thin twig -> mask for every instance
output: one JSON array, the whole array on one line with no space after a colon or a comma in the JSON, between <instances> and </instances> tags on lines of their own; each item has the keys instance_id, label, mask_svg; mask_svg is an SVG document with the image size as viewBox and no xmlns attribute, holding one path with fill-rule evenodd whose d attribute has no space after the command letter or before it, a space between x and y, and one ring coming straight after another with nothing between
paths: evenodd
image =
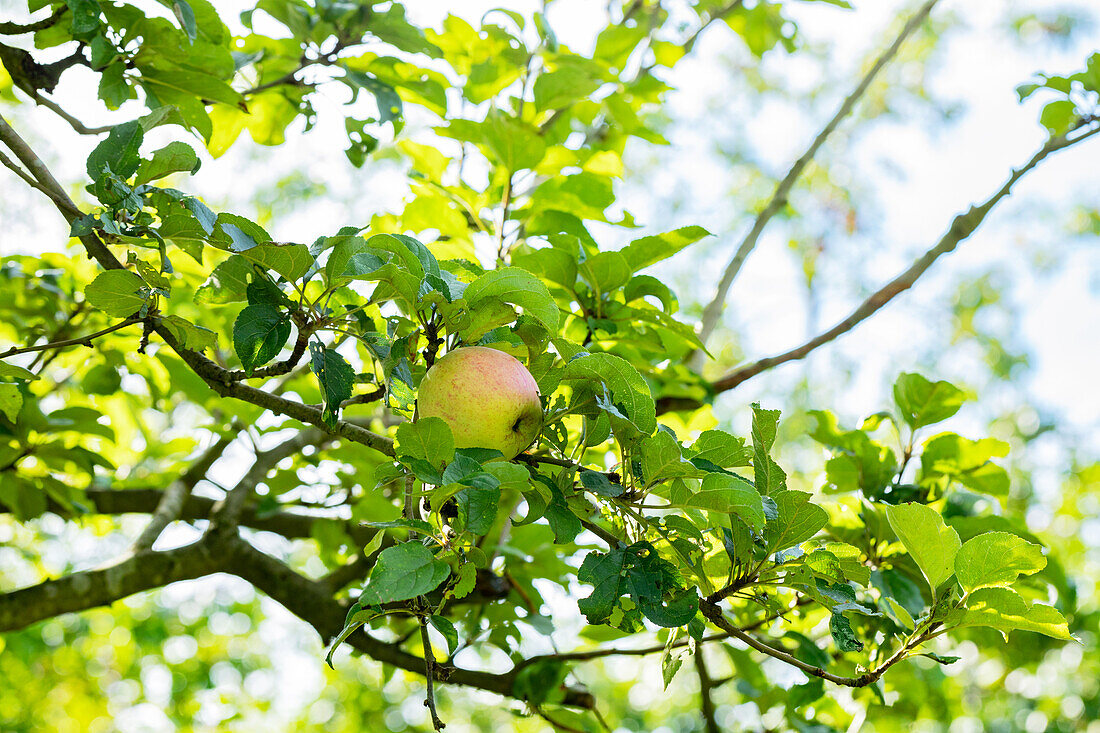
<instances>
[{"instance_id":1,"label":"thin twig","mask_svg":"<svg viewBox=\"0 0 1100 733\"><path fill-rule=\"evenodd\" d=\"M864 687L877 681L892 666L908 656L909 652L931 637L932 628L914 636L893 655L875 669L855 677L844 677L828 672L822 668L803 661L784 651L771 646L757 639L732 625L724 616L718 605L703 601L700 605L700 609L705 617L717 626L754 649L797 668L808 675L821 678L838 685L850 687Z\"/></svg>"},{"instance_id":2,"label":"thin twig","mask_svg":"<svg viewBox=\"0 0 1100 733\"><path fill-rule=\"evenodd\" d=\"M804 358L814 350L846 333L878 311L898 295L911 287L940 257L953 251L959 244L973 233L999 201L1009 194L1014 184L1049 155L1088 138L1100 131L1100 125L1074 137L1066 134L1051 137L1043 147L1023 166L1014 170L1000 189L984 202L955 217L949 229L934 246L912 264L908 269L870 296L849 316L828 330L799 346L783 353L762 359L735 370L713 383L714 392L719 393L733 389L745 381L780 364Z\"/></svg>"},{"instance_id":3,"label":"thin twig","mask_svg":"<svg viewBox=\"0 0 1100 733\"><path fill-rule=\"evenodd\" d=\"M0 35L12 36L35 32L51 27L56 24L61 17L69 9L67 5L63 5L48 17L44 19L26 24L19 24L12 22L0 22Z\"/></svg>"},{"instance_id":4,"label":"thin twig","mask_svg":"<svg viewBox=\"0 0 1100 733\"><path fill-rule=\"evenodd\" d=\"M439 717L436 707L434 686L435 678L435 666L436 662L427 628L427 617L421 613L419 619L425 667L426 697L424 704L429 710L433 725L433 729L437 731L443 730L446 726Z\"/></svg>"},{"instance_id":5,"label":"thin twig","mask_svg":"<svg viewBox=\"0 0 1100 733\"><path fill-rule=\"evenodd\" d=\"M743 6L745 0L735 0L710 14L709 13L698 29L680 45L685 55L690 54L701 35L712 23L724 19Z\"/></svg>"},{"instance_id":6,"label":"thin twig","mask_svg":"<svg viewBox=\"0 0 1100 733\"><path fill-rule=\"evenodd\" d=\"M0 352L0 359L19 354L42 351L52 349L61 349L69 346L80 345L91 347L91 340L143 321L144 319L131 317L117 324L94 333L70 339L23 347L13 347L4 352Z\"/></svg>"},{"instance_id":7,"label":"thin twig","mask_svg":"<svg viewBox=\"0 0 1100 733\"><path fill-rule=\"evenodd\" d=\"M721 729L717 723L716 712L712 694L715 684L708 671L706 665L703 647L698 647L692 656L700 683L701 711L707 733L721 733Z\"/></svg>"},{"instance_id":8,"label":"thin twig","mask_svg":"<svg viewBox=\"0 0 1100 733\"><path fill-rule=\"evenodd\" d=\"M88 127L81 121L66 111L54 101L39 93L34 96L34 101L52 111L64 120L78 133L84 135L97 135L109 132L113 129L114 125L107 125L96 127Z\"/></svg>"},{"instance_id":9,"label":"thin twig","mask_svg":"<svg viewBox=\"0 0 1100 733\"><path fill-rule=\"evenodd\" d=\"M548 713L538 706L532 706L534 711L543 719L547 722L556 730L565 733L585 733L585 731L565 724L552 718Z\"/></svg>"},{"instance_id":10,"label":"thin twig","mask_svg":"<svg viewBox=\"0 0 1100 733\"><path fill-rule=\"evenodd\" d=\"M756 245L765 226L786 204L791 188L826 140L849 114L875 78L894 57L904 42L926 18L939 0L927 0L923 6L910 18L892 44L880 55L855 88L844 100L839 109L814 139L810 146L794 164L776 188L771 198L757 216L752 227L742 241L724 271L713 298L706 307L701 318L700 341L706 343L718 323L729 290L747 257ZM693 357L693 365L698 369L703 353L699 350Z\"/></svg>"}]
</instances>

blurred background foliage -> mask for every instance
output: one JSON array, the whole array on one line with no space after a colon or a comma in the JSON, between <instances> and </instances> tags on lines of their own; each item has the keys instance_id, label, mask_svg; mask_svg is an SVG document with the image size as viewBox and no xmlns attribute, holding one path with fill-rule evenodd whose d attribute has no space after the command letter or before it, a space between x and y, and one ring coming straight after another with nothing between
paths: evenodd
<instances>
[{"instance_id":1,"label":"blurred background foliage","mask_svg":"<svg viewBox=\"0 0 1100 733\"><path fill-rule=\"evenodd\" d=\"M847 424L886 406L895 374L915 370L959 383L981 396L950 425L962 432L1007 440L1012 486L1004 513L1020 519L1061 559L1077 645L1017 631L1006 645L993 630L971 629L960 643L941 639L938 651L962 657L950 667L920 658L893 668L885 701L869 690L834 689L795 716L786 715L799 674L729 647L707 648L720 720L731 730L777 730L811 718L802 730L1100 731L1100 446L1096 419L1075 408L1077 382L1049 388L1051 371L1039 372L1045 344L1029 338L1021 323L1036 293L1084 278L1083 293L1100 286L1100 200L1078 171L1062 169L1074 190L1028 191L1012 201L971 253L957 255L916 293L841 347L776 372L717 400L716 421L747 434L747 404L756 399L783 406L779 457L792 487L816 491L824 485L824 451L810 439L812 408L829 407ZM237 579L189 581L99 610L60 618L0 638L0 731L314 730L429 730L421 680L355 656L339 657L335 672L323 666L321 643L288 613ZM814 334L839 307L861 298L927 240L904 230L896 207L923 208L896 195L905 163L884 153L883 141L924 136L914 155L971 134L985 95L1010 96L1011 89L984 86L991 45L1032 64L1013 81L1023 83L1033 71L1072 70L1096 38L1100 14L1088 5L1019 2L949 5L921 30L865 97L855 117L822 150L763 244L714 340L710 377L776 344L772 331ZM668 80L677 91L644 119L654 140L627 145L617 205L655 232L694 222L721 234L660 267L660 276L677 292L685 320L699 316L735 237L772 193L773 183L835 105L864 57L874 57L873 33L904 16L905 3L856 3L856 13L794 4L782 22L761 2L745 24L714 28ZM383 140L346 154L328 143L349 130L325 124L308 133L301 118L281 137L268 117L284 113L274 102L240 123L252 134L210 143L220 157L193 180L212 206L246 212L280 239L302 238L316 222L410 216L403 180L415 150ZM181 397L154 386L189 378L170 357L153 364L135 357L137 337L116 339L88 370L79 351L58 356L58 364L100 408L114 398L111 431L147 431L165 455L149 455L125 481L135 489L199 445L189 430L167 419ZM664 692L657 656L588 662L575 671L620 731L702 731L694 676L681 673ZM50 516L23 525L0 515L0 584L5 590L109 557L125 548L131 518L91 517L72 523ZM3 324L5 338L43 326L41 312L65 312L64 304L34 302L72 292L56 279L91 265L61 256L53 270L13 255L57 248L58 222L37 220L30 196L5 182L0 253L6 257L0 288L15 317L25 310L27 321ZM439 694L448 730L547 730L546 722L488 694L445 688ZM271 479L286 484L282 499L305 506L341 490L369 484L374 465L351 457L341 473L305 461ZM340 553L338 537L294 541L260 538L305 571L318 572L317 553ZM607 18L598 8L560 2L546 8L550 23L562 27L578 14L576 34L598 30ZM108 397L124 363L159 410L139 411L124 396ZM82 170L86 140L52 148L58 172ZM0 77L3 111L28 127L43 113L18 104ZM434 119L410 104L402 138L420 140ZM994 178L1026 150L1003 144L991 165ZM931 177L972 179L943 159ZM417 8L416 20L438 29L441 11ZM204 405L211 394L192 378L186 396ZM57 130L46 123L32 129L37 140L52 140ZM565 596L549 584L538 588L551 605ZM5 17L19 17L26 8L1 0ZM119 466L139 458L112 445ZM594 227L614 243L631 233ZM306 402L320 401L303 383L295 386ZM66 469L42 463L39 480ZM471 7L455 10L475 23L480 15ZM60 448L71 451L62 426L56 426ZM46 400L42 410L80 407ZM1093 301L1082 306L1081 318L1098 313ZM50 486L52 499L65 501L63 487ZM413 177L410 190L422 194L427 184ZM244 8L217 2L226 16ZM243 418L254 408L235 402ZM212 308L206 318L231 316Z\"/></svg>"}]
</instances>

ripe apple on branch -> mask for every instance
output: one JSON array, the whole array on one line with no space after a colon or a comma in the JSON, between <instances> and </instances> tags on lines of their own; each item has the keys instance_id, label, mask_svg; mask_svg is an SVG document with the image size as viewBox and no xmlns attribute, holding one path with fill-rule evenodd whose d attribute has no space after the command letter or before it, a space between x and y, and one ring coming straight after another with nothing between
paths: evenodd
<instances>
[{"instance_id":1,"label":"ripe apple on branch","mask_svg":"<svg viewBox=\"0 0 1100 733\"><path fill-rule=\"evenodd\" d=\"M429 369L419 388L417 403L418 417L440 417L452 431L457 448L489 448L501 451L505 459L512 459L534 441L542 427L543 412L537 385L532 375L520 361L505 352L486 347L472 346L450 351Z\"/></svg>"}]
</instances>

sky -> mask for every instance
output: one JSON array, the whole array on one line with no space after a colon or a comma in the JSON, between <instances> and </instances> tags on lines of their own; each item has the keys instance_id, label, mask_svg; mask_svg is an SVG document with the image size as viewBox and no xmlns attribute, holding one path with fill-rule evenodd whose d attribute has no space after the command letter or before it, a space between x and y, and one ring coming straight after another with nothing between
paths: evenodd
<instances>
[{"instance_id":1,"label":"sky","mask_svg":"<svg viewBox=\"0 0 1100 733\"><path fill-rule=\"evenodd\" d=\"M920 285L807 363L795 363L755 380L721 401L718 414L745 433L749 401L776 396L810 369L853 363L858 377L837 393L824 383L816 386L848 420L880 410L897 366L922 357L922 345L942 336L945 304L960 276L993 268L1005 275L1019 313L1008 325L1032 355L1025 386L1037 413L1059 415L1068 434L1094 457L1100 456L1100 391L1095 384L1100 351L1100 265L1096 240L1073 239L1062 224L1069 200L1100 206L1095 174L1100 162L1100 139L1050 159L1026 178L972 239L937 264ZM871 192L867 210L874 226L851 242L833 241L838 256L821 265L840 284L850 284L854 250L860 271L877 283L889 280L938 239L955 215L997 189L1012 166L1025 162L1044 139L1037 121L1040 99L1018 104L1014 89L1038 71L1075 71L1100 43L1096 26L1065 45L1014 43L1003 30L1005 7L1051 9L1067 3L943 0L935 15L957 18L927 82L934 95L962 106L948 123L912 107L848 140L847 175ZM744 116L734 125L715 111L730 64L741 53L730 31L720 25L705 33L694 54L666 78L678 91L670 96L670 114L676 121L667 151L631 150L627 162L653 176L649 161L675 162L656 179L625 182L621 202L644 225L640 232L606 231L609 246L642 234L701 223L717 235L703 255L684 254L659 272L673 281L692 271L699 290L680 294L703 302L746 225L746 211L730 211L729 194L738 181L716 161L715 146L734 129L775 177L782 176L854 83L862 60L882 46L887 28L907 4L889 0L855 0L853 13L822 3L791 3L791 12L808 40L830 46L828 67L841 81L810 111L780 102L748 111L739 99L729 99L729 113ZM293 135L284 148L257 151L245 137L220 160L205 159L203 170L185 186L218 202L243 204L252 185L235 172L262 169L269 180L296 169L334 195L291 206L272 232L280 241L313 241L317 220L344 222L400 203L396 169L382 165L353 170L333 141L343 124L325 121L310 135ZM787 230L775 226L763 237L732 290L726 318L744 333L743 345L750 358L780 352L800 342L810 329L798 284L799 268L784 240ZM0 169L0 255L61 249L66 227L45 200ZM42 148L62 180L79 180L90 144L42 110L20 110L34 145ZM588 48L603 5L581 0L558 0L547 14L561 41L579 50ZM130 111L104 115L89 90L84 70L68 72L57 96L77 100L69 110L90 124L127 119ZM321 680L318 664L280 664L278 675L296 675L278 702L290 709L315 695ZM818 327L846 316L862 296L840 286L823 288ZM809 85L819 70L775 53L766 60L767 72ZM199 600L240 585L220 580L185 584L168 592L167 598ZM409 2L413 21L433 25L456 4L434 0ZM1034 252L1045 248L1066 254L1064 265L1048 273L1034 267ZM474 20L501 1L465 0L461 14ZM678 190L690 190L690 202L670 212L663 198ZM278 634L290 617L268 603L273 625L262 633ZM957 424L979 431L986 416L961 414ZM87 557L104 560L122 547L99 544ZM966 376L967 366L945 362L941 376ZM1059 456L1051 455L1046 482L1053 491ZM192 537L180 527L161 543L178 544ZM540 3L511 1L507 6L527 13ZM12 16L12 0L0 0L0 15ZM241 2L215 2L219 8L241 9ZM333 108L343 101L335 96L318 106ZM991 410L1008 408L994 393ZM223 462L224 483L234 479Z\"/></svg>"}]
</instances>

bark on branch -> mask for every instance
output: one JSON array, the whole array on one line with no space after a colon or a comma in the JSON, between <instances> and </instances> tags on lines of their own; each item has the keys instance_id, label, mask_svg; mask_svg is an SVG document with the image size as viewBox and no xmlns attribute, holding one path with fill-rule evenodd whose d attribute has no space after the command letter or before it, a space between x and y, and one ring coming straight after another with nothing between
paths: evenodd
<instances>
[{"instance_id":1,"label":"bark on branch","mask_svg":"<svg viewBox=\"0 0 1100 733\"><path fill-rule=\"evenodd\" d=\"M713 383L714 392L719 393L730 390L752 377L786 362L803 359L814 350L846 333L871 316L901 293L908 289L942 256L951 252L977 229L997 203L1007 196L1018 181L1050 154L1070 146L1100 132L1100 127L1094 127L1078 135L1069 134L1054 136L1024 165L1014 170L1001 188L985 201L956 216L947 231L935 245L919 258L906 270L866 299L852 314L831 328L797 347L777 355L764 358L733 371Z\"/></svg>"},{"instance_id":2,"label":"bark on branch","mask_svg":"<svg viewBox=\"0 0 1100 733\"><path fill-rule=\"evenodd\" d=\"M203 452L195 462L175 481L164 491L148 524L133 544L133 551L138 552L150 549L163 531L171 522L179 518L187 498L197 483L203 479L210 468L221 456L225 450L235 439L237 435L227 435L221 437Z\"/></svg>"},{"instance_id":3,"label":"bark on branch","mask_svg":"<svg viewBox=\"0 0 1100 733\"><path fill-rule=\"evenodd\" d=\"M0 632L18 630L37 622L63 614L107 605L136 593L164 586L177 581L198 578L217 571L220 558L206 544L197 543L165 552L142 551L106 568L75 573L0 595Z\"/></svg>"},{"instance_id":4,"label":"bark on branch","mask_svg":"<svg viewBox=\"0 0 1100 733\"><path fill-rule=\"evenodd\" d=\"M903 27L891 45L883 51L850 94L846 97L837 111L779 183L769 201L759 213L725 269L714 296L705 309L701 321L700 340L705 344L718 324L730 288L749 254L754 248L765 226L786 205L791 188L828 138L851 112L879 73L896 55L905 41L928 16L938 0L927 0Z\"/></svg>"},{"instance_id":5,"label":"bark on branch","mask_svg":"<svg viewBox=\"0 0 1100 733\"><path fill-rule=\"evenodd\" d=\"M158 323L153 329L206 383L220 395L239 399L314 426L334 435L365 445L390 456L394 455L393 440L346 421L340 421L330 424L325 421L321 410L234 381L231 371L221 367L200 353L186 349L169 329ZM0 115L0 139L19 159L55 204L67 221L71 222L83 214L41 160L11 126ZM79 237L88 254L106 269L124 269L123 265L93 232Z\"/></svg>"}]
</instances>

